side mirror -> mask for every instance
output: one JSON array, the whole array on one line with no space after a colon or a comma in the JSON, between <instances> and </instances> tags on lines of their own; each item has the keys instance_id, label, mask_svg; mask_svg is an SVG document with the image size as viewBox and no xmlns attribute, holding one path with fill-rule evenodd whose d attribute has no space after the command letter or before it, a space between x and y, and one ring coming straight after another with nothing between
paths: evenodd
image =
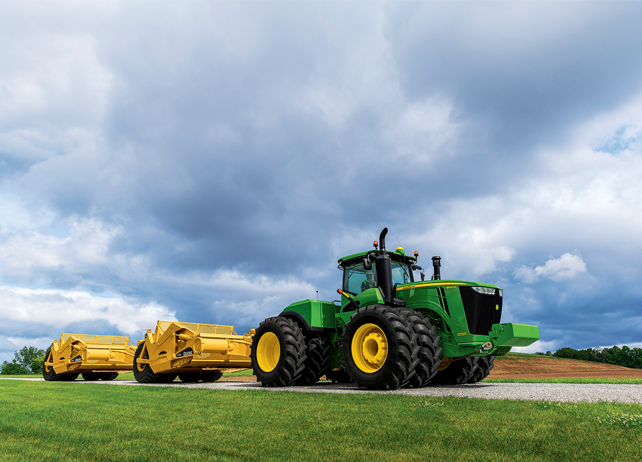
<instances>
[{"instance_id":1,"label":"side mirror","mask_svg":"<svg viewBox=\"0 0 642 462\"><path fill-rule=\"evenodd\" d=\"M372 268L372 263L368 257L364 257L363 260L363 265L365 270L371 270Z\"/></svg>"}]
</instances>

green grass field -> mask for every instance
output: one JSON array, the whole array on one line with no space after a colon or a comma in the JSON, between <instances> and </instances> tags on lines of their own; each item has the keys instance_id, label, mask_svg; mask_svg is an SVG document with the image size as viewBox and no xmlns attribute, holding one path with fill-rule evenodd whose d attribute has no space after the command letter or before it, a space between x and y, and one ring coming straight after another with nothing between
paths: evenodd
<instances>
[{"instance_id":1,"label":"green grass field","mask_svg":"<svg viewBox=\"0 0 642 462\"><path fill-rule=\"evenodd\" d=\"M90 384L82 386L66 383L39 383L4 380L0 383L0 461L143 461L152 460L175 461L198 460L241 461L373 461L555 461L568 460L640 461L642 433L642 413L640 406L619 404L573 404L444 398L422 398L391 395L340 395L263 391L226 391L145 387L108 387Z\"/></svg>"}]
</instances>

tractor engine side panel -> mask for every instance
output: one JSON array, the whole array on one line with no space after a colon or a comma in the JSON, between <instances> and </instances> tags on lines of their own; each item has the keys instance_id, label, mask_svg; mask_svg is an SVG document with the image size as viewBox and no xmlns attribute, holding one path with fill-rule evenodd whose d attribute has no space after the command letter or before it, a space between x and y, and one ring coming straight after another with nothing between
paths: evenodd
<instances>
[{"instance_id":1,"label":"tractor engine side panel","mask_svg":"<svg viewBox=\"0 0 642 462\"><path fill-rule=\"evenodd\" d=\"M285 308L279 316L293 319L298 323L306 330L319 331L324 331L329 330L334 331L336 327L335 316L337 308L333 303L308 299L294 303Z\"/></svg>"}]
</instances>

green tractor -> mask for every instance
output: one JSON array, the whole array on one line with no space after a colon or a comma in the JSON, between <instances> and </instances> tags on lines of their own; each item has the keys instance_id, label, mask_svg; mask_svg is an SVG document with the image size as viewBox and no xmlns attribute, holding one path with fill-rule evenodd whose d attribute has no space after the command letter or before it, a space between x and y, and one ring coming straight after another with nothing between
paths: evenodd
<instances>
[{"instance_id":1,"label":"green tractor","mask_svg":"<svg viewBox=\"0 0 642 462\"><path fill-rule=\"evenodd\" d=\"M374 243L374 250L354 254L341 258L338 262L343 274L343 288L338 290L342 300L332 302L305 300L289 305L279 316L267 318L255 332L251 349L251 360L254 373L264 386L312 385L324 375L334 382L354 382L361 387L390 390L405 387L413 388L435 385L475 383L485 378L493 368L495 356L505 355L513 347L527 346L539 339L538 326L501 322L503 290L494 285L464 281L442 280L440 274L440 257L432 257L434 272L431 280L425 280L423 269L417 265L418 251L411 257L400 247L394 251L387 251L385 245L386 227ZM421 281L414 281L414 271L420 271Z\"/></svg>"}]
</instances>

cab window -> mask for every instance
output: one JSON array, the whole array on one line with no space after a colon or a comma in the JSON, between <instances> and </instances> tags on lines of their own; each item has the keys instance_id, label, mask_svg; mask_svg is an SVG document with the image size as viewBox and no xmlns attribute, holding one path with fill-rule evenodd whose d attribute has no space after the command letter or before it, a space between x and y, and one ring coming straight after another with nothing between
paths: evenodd
<instances>
[{"instance_id":1,"label":"cab window","mask_svg":"<svg viewBox=\"0 0 642 462\"><path fill-rule=\"evenodd\" d=\"M409 269L408 265L398 262L392 261L392 274L393 286L406 283L411 282L409 274Z\"/></svg>"},{"instance_id":2,"label":"cab window","mask_svg":"<svg viewBox=\"0 0 642 462\"><path fill-rule=\"evenodd\" d=\"M373 262L371 270L365 270L362 263L361 262L344 266L343 290L352 294L357 295L367 289L377 287L376 278L375 263Z\"/></svg>"}]
</instances>

